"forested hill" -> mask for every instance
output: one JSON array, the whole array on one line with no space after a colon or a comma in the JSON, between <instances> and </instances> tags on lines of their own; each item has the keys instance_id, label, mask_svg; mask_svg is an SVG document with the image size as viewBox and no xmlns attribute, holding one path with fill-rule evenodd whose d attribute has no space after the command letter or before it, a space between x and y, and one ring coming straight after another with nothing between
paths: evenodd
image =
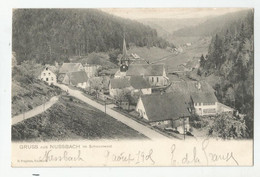
<instances>
[{"instance_id":1,"label":"forested hill","mask_svg":"<svg viewBox=\"0 0 260 177\"><path fill-rule=\"evenodd\" d=\"M230 24L229 28L224 31L219 33L213 37L212 41L209 48L208 55L205 59L202 55L201 60L201 71L206 77L210 75L214 75L219 77L220 79L216 85L214 86L217 92L218 100L237 109L241 113L246 114L247 118L245 119L251 138L253 135L253 123L254 101L254 15L252 11L249 11L245 17L235 23Z\"/></svg>"},{"instance_id":2,"label":"forested hill","mask_svg":"<svg viewBox=\"0 0 260 177\"><path fill-rule=\"evenodd\" d=\"M132 43L138 46L157 46L161 48L164 48L171 45L163 39L157 36L157 31L138 22L113 16L99 10L91 9L18 9L13 12L13 50L16 54L17 62L19 63L25 60L34 60L41 63L52 63L55 61L63 62L72 56L81 56L93 52L105 52L114 49L121 49L122 47L123 36L124 32L127 43Z\"/></svg>"},{"instance_id":3,"label":"forested hill","mask_svg":"<svg viewBox=\"0 0 260 177\"><path fill-rule=\"evenodd\" d=\"M210 36L222 31L223 30L229 27L232 23L234 24L239 22L240 23L243 18L247 15L248 11L252 11L250 10L244 10L236 12L235 12L211 18L210 18L204 22L199 24L195 26L190 27L186 27L178 30L173 33L174 36L185 36L183 37L192 36Z\"/></svg>"}]
</instances>

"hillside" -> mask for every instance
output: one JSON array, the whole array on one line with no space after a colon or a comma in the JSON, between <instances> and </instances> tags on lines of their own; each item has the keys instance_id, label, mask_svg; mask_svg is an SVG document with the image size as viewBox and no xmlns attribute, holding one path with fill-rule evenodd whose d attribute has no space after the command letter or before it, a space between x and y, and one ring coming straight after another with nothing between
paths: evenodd
<instances>
[{"instance_id":1,"label":"hillside","mask_svg":"<svg viewBox=\"0 0 260 177\"><path fill-rule=\"evenodd\" d=\"M231 13L207 19L205 22L201 23L191 27L185 27L178 30L172 33L173 36L179 36L177 37L184 36L182 37L193 36L211 36L215 34L224 30L230 26L230 24L235 23L237 23L242 20L241 19L247 15L248 11L252 11L250 10L245 10L237 12Z\"/></svg>"},{"instance_id":2,"label":"hillside","mask_svg":"<svg viewBox=\"0 0 260 177\"><path fill-rule=\"evenodd\" d=\"M17 124L12 127L12 141L40 141L75 140L89 140L112 139L116 140L129 139L148 139L138 132L132 129L120 122L89 105L78 100L74 98L66 96L62 96L56 104L55 104L49 109L43 113Z\"/></svg>"},{"instance_id":3,"label":"hillside","mask_svg":"<svg viewBox=\"0 0 260 177\"><path fill-rule=\"evenodd\" d=\"M241 113L246 115L245 121L248 129L249 137L253 137L253 127L254 105L254 13L251 11L249 11L246 16L235 23L231 23L226 29L226 30L218 33L214 36L212 40L208 51L208 55L205 59L201 59L200 66L201 64L200 72L199 72L202 76L207 78L211 76L211 79L218 78L213 86L216 91L216 95L219 101L225 104L237 109Z\"/></svg>"},{"instance_id":4,"label":"hillside","mask_svg":"<svg viewBox=\"0 0 260 177\"><path fill-rule=\"evenodd\" d=\"M51 64L55 61L61 62L66 61L73 56L85 56L92 52L106 52L112 49L122 49L123 36L125 32L126 41L140 47L147 46L157 46L161 48L164 48L171 45L163 39L157 36L157 31L138 22L113 16L101 11L94 9L18 9L13 11L13 50L16 54L18 64L25 60L34 60L38 63L47 63Z\"/></svg>"},{"instance_id":5,"label":"hillside","mask_svg":"<svg viewBox=\"0 0 260 177\"><path fill-rule=\"evenodd\" d=\"M138 19L138 21L146 25L148 25L152 28L156 29L158 33L158 35L163 37L165 35L170 34L180 29L192 26L194 26L203 22L206 21L207 18L203 17L205 18L186 18L178 19L166 18L160 19L162 18L156 19Z\"/></svg>"}]
</instances>

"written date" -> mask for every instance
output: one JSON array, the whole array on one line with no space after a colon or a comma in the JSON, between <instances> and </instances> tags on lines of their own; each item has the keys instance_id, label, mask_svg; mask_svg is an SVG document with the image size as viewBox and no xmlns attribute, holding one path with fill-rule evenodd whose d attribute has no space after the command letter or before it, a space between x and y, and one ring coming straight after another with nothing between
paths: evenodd
<instances>
[{"instance_id":1,"label":"written date","mask_svg":"<svg viewBox=\"0 0 260 177\"><path fill-rule=\"evenodd\" d=\"M148 150L150 151L138 151L135 153L128 153L124 152L116 153L111 153L110 151L106 151L105 156L107 162L111 161L114 162L118 162L132 164L146 164L151 165L155 164L155 162L153 158L153 149Z\"/></svg>"}]
</instances>

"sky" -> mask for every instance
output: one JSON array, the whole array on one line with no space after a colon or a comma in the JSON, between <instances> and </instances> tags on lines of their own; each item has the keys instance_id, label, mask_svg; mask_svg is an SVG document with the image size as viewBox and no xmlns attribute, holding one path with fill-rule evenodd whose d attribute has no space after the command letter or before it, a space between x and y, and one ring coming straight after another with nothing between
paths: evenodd
<instances>
[{"instance_id":1,"label":"sky","mask_svg":"<svg viewBox=\"0 0 260 177\"><path fill-rule=\"evenodd\" d=\"M99 9L101 10L108 13L125 18L133 19L154 18L200 18L208 16L216 16L221 15L232 12L243 10L243 8L107 8L103 9Z\"/></svg>"}]
</instances>

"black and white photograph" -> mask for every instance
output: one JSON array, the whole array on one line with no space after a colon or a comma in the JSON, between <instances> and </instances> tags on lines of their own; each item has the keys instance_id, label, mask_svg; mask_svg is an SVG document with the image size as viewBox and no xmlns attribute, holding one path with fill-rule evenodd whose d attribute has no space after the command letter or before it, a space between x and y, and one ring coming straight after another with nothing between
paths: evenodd
<instances>
[{"instance_id":1,"label":"black and white photograph","mask_svg":"<svg viewBox=\"0 0 260 177\"><path fill-rule=\"evenodd\" d=\"M203 166L253 166L254 110L254 8L249 8L13 8L12 12L11 121L12 167L35 166L48 166L54 162L54 166ZM149 146L154 143L154 149ZM97 154L94 159L93 151ZM160 157L159 153L166 153ZM88 161L91 156L93 161Z\"/></svg>"}]
</instances>

